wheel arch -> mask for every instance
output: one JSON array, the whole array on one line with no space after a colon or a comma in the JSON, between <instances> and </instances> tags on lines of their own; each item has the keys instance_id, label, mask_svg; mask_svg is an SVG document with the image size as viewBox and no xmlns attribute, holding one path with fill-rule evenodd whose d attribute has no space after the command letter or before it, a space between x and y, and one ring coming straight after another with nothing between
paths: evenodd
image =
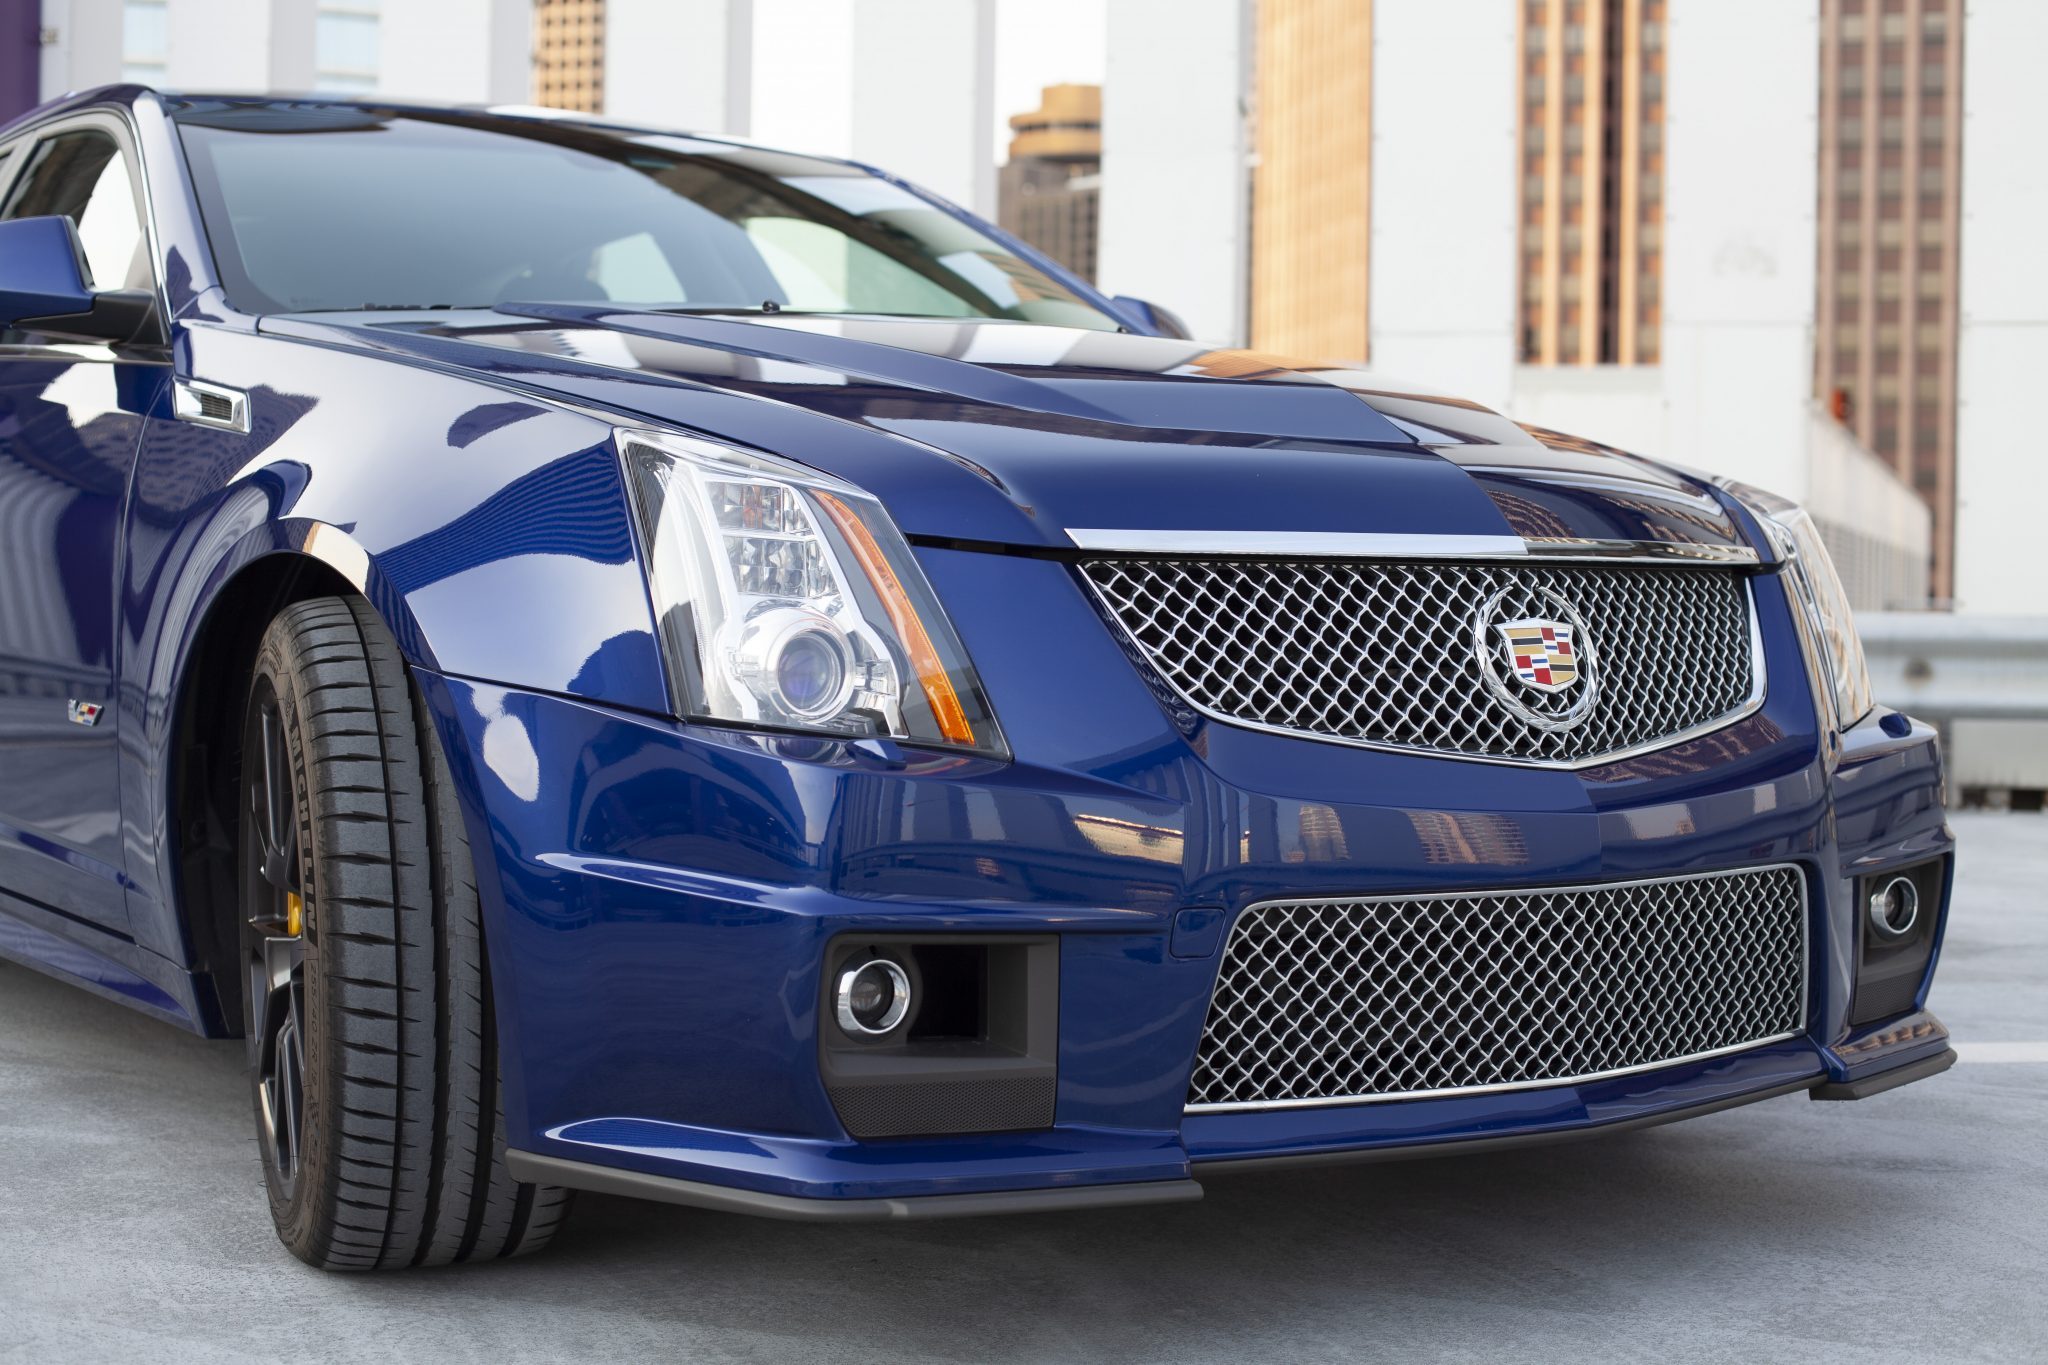
<instances>
[{"instance_id":1,"label":"wheel arch","mask_svg":"<svg viewBox=\"0 0 2048 1365\"><path fill-rule=\"evenodd\" d=\"M250 560L224 581L209 601L186 648L172 694L164 786L166 850L171 858L164 877L202 1010L202 1023L209 1036L237 1037L242 1029L235 863L242 713L260 640L276 615L295 603L319 597L366 597L357 584L323 557L301 551L277 551Z\"/></svg>"}]
</instances>

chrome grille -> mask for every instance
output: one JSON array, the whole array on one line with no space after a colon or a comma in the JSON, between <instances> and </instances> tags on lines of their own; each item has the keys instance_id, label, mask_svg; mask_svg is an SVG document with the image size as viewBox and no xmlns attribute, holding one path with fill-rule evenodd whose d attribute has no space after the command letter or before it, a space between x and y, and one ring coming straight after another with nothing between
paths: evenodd
<instances>
[{"instance_id":1,"label":"chrome grille","mask_svg":"<svg viewBox=\"0 0 2048 1365\"><path fill-rule=\"evenodd\" d=\"M1806 938L1804 876L1792 866L1582 887L1416 897L1287 901L1251 906L1238 917L1224 954L1190 1086L1190 1110L1366 1101L1558 1083L1652 1067L1795 1035L1804 1028Z\"/></svg>"},{"instance_id":2,"label":"chrome grille","mask_svg":"<svg viewBox=\"0 0 2048 1365\"><path fill-rule=\"evenodd\" d=\"M1371 745L1542 764L1573 765L1674 741L1751 710L1763 694L1746 575L1725 567L1598 566L1516 563L1443 564L1354 560L1104 559L1084 562L1082 572L1112 616L1173 695L1211 717L1269 729ZM1553 616L1559 598L1574 608L1583 625L1595 699L1564 729L1546 723L1576 701L1505 682L1539 724L1515 714L1486 683L1476 645L1481 607L1494 603L1493 619Z\"/></svg>"}]
</instances>

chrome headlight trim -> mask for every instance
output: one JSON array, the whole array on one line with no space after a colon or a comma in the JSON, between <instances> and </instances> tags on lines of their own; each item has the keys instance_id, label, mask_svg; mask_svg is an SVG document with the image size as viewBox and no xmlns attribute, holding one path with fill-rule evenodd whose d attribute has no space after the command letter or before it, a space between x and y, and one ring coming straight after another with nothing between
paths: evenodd
<instances>
[{"instance_id":1,"label":"chrome headlight trim","mask_svg":"<svg viewBox=\"0 0 2048 1365\"><path fill-rule=\"evenodd\" d=\"M903 537L876 499L855 486L781 457L675 432L621 426L613 433L641 540L641 553L677 715L688 719L848 738L879 737L1006 758L1009 754L978 676ZM800 644L809 657L783 656Z\"/></svg>"},{"instance_id":2,"label":"chrome headlight trim","mask_svg":"<svg viewBox=\"0 0 2048 1365\"><path fill-rule=\"evenodd\" d=\"M1869 713L1874 704L1867 663L1847 594L1811 514L1798 503L1732 480L1720 485L1754 515L1784 564L1783 575L1796 606L1794 615L1813 682L1838 731L1847 730Z\"/></svg>"}]
</instances>

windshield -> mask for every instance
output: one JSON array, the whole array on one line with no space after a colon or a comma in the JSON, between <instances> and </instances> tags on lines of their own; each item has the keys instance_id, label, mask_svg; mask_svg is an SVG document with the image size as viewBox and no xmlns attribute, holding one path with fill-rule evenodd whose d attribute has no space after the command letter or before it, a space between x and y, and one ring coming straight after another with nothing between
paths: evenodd
<instances>
[{"instance_id":1,"label":"windshield","mask_svg":"<svg viewBox=\"0 0 2048 1365\"><path fill-rule=\"evenodd\" d=\"M506 302L614 302L639 308L1005 319L1115 331L1118 323L1040 269L906 189L841 163L684 138L455 112L405 112L341 105L187 101L173 108L228 301L255 313L402 308L487 307Z\"/></svg>"}]
</instances>

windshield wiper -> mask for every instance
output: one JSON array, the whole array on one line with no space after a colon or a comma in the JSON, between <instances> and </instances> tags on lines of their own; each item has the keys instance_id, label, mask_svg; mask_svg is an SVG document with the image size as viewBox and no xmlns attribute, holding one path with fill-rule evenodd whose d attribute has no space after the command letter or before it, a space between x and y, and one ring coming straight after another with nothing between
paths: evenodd
<instances>
[{"instance_id":1,"label":"windshield wiper","mask_svg":"<svg viewBox=\"0 0 2048 1365\"><path fill-rule=\"evenodd\" d=\"M701 316L754 314L772 314L787 311L783 305L771 299L754 305L739 304L691 306L687 305L640 310L672 315ZM623 306L620 311L635 311Z\"/></svg>"},{"instance_id":2,"label":"windshield wiper","mask_svg":"<svg viewBox=\"0 0 2048 1365\"><path fill-rule=\"evenodd\" d=\"M1017 320L987 315L955 315L855 309L800 309L782 305L764 306L729 305L719 306L686 306L636 309L623 305L615 311L632 311L683 316L724 316L767 314L797 317L834 318L891 318L947 322L1000 322Z\"/></svg>"},{"instance_id":3,"label":"windshield wiper","mask_svg":"<svg viewBox=\"0 0 2048 1365\"><path fill-rule=\"evenodd\" d=\"M356 311L440 311L463 310L489 310L494 306L489 304L425 303L363 303L351 308L335 308L304 311L333 312Z\"/></svg>"}]
</instances>

